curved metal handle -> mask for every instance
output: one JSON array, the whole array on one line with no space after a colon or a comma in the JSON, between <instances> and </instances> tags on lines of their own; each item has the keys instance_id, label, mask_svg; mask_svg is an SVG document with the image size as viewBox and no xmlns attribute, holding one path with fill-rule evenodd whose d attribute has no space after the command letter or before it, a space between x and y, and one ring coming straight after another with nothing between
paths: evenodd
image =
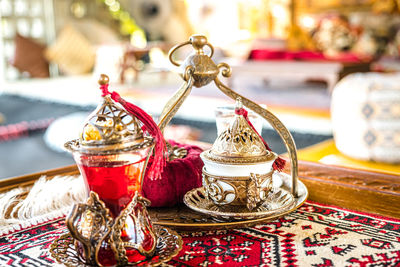
<instances>
[{"instance_id":1,"label":"curved metal handle","mask_svg":"<svg viewBox=\"0 0 400 267\"><path fill-rule=\"evenodd\" d=\"M182 43L174 46L169 52L169 59L172 64L179 67L181 65L175 61L172 57L175 51L181 47L185 46L186 45L191 44L191 41L187 41L187 42Z\"/></svg>"},{"instance_id":2,"label":"curved metal handle","mask_svg":"<svg viewBox=\"0 0 400 267\"><path fill-rule=\"evenodd\" d=\"M268 110L263 108L254 102L242 96L223 84L217 77L214 81L217 87L226 95L234 100L236 100L239 96L242 100L243 105L255 112L261 116L270 123L273 128L277 131L281 138L284 142L289 155L291 166L292 186L291 190L294 197L298 197L298 187L297 183L298 177L298 164L296 148L293 138L289 131L277 117Z\"/></svg>"},{"instance_id":3,"label":"curved metal handle","mask_svg":"<svg viewBox=\"0 0 400 267\"><path fill-rule=\"evenodd\" d=\"M194 35L190 37L189 41L176 45L169 51L169 59L172 64L179 67L182 64L180 64L173 59L173 54L180 48L186 45L187 45L191 44L195 50L197 54L199 54L203 55L204 53L204 46L208 46L210 48L211 52L209 56L210 58L213 56L214 52L214 47L209 43L208 42L206 37L202 35Z\"/></svg>"},{"instance_id":4,"label":"curved metal handle","mask_svg":"<svg viewBox=\"0 0 400 267\"><path fill-rule=\"evenodd\" d=\"M214 54L214 47L209 43L207 43L206 46L208 46L210 49L210 54L209 56L211 59Z\"/></svg>"},{"instance_id":5,"label":"curved metal handle","mask_svg":"<svg viewBox=\"0 0 400 267\"><path fill-rule=\"evenodd\" d=\"M184 101L190 93L193 86L194 79L193 78L192 73L192 69L188 67L185 73L185 76L187 76L187 80L181 87L169 100L164 107L162 111L158 125L159 129L160 127L161 132L163 132L165 128L177 112L183 103Z\"/></svg>"}]
</instances>

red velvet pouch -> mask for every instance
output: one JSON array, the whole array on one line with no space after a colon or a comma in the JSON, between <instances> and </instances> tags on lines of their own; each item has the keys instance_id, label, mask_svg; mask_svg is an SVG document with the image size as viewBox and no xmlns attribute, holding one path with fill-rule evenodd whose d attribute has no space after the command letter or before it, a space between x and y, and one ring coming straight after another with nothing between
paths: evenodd
<instances>
[{"instance_id":1,"label":"red velvet pouch","mask_svg":"<svg viewBox=\"0 0 400 267\"><path fill-rule=\"evenodd\" d=\"M203 151L200 147L184 144L179 144L169 139L169 143L173 146L177 146L185 148L187 151L187 156L181 159L176 159L167 162L163 170L161 179L156 179L152 180L147 177L147 173L144 179L142 191L143 195L151 201L151 207L170 207L182 202L185 194L187 192L194 188L202 186L202 169L204 164L200 157L200 153ZM151 166L151 158L148 165Z\"/></svg>"}]
</instances>

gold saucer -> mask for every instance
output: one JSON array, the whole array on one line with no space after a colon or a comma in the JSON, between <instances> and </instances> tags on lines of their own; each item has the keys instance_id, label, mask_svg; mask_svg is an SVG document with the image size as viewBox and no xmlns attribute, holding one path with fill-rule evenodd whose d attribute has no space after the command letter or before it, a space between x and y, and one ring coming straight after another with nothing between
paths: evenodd
<instances>
[{"instance_id":1,"label":"gold saucer","mask_svg":"<svg viewBox=\"0 0 400 267\"><path fill-rule=\"evenodd\" d=\"M191 190L184 195L184 203L190 208L198 212L212 216L218 219L227 221L238 220L250 220L275 215L289 210L294 206L295 202L294 196L286 190L281 188L273 188L269 194L266 200L253 210L250 212L246 206L222 205L217 205L211 200L207 198L204 187Z\"/></svg>"},{"instance_id":2,"label":"gold saucer","mask_svg":"<svg viewBox=\"0 0 400 267\"><path fill-rule=\"evenodd\" d=\"M240 228L249 227L260 224L266 223L292 212L301 206L306 200L308 196L308 191L306 186L299 180L298 183L298 195L295 199L295 205L290 209L283 212L255 219L239 220L222 220L206 214L195 211L189 208L184 204L168 208L167 207L161 208L150 208L148 209L153 225L157 225L174 229L180 231L201 231ZM281 189L282 188L290 192L292 177L286 173L278 172L274 172L273 177L275 177L282 181Z\"/></svg>"},{"instance_id":3,"label":"gold saucer","mask_svg":"<svg viewBox=\"0 0 400 267\"><path fill-rule=\"evenodd\" d=\"M158 236L158 240L154 256L142 262L137 265L144 266L156 266L168 261L177 255L182 248L182 239L175 231L165 228L159 226L155 226L155 230ZM69 267L83 267L90 266L85 263L81 257L79 257L74 245L74 241L69 233L61 236L53 242L50 248L50 252L52 257L59 263Z\"/></svg>"}]
</instances>

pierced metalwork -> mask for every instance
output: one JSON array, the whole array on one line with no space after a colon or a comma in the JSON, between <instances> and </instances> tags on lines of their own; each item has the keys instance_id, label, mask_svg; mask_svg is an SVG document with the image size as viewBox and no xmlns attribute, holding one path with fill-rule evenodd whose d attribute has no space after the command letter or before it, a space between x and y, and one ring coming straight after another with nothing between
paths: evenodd
<instances>
[{"instance_id":1,"label":"pierced metalwork","mask_svg":"<svg viewBox=\"0 0 400 267\"><path fill-rule=\"evenodd\" d=\"M111 144L129 140L143 140L143 133L139 125L139 121L125 110L113 101L109 96L105 96L102 104L99 105L96 109L88 118L80 137L81 145L98 145Z\"/></svg>"},{"instance_id":2,"label":"pierced metalwork","mask_svg":"<svg viewBox=\"0 0 400 267\"><path fill-rule=\"evenodd\" d=\"M146 208L150 204L149 200L142 197L137 192L131 201L115 220L111 217L110 212L99 198L97 193L91 191L90 196L86 204L76 204L66 219L66 223L72 237L75 241L75 248L78 252L82 248L83 254L80 260L86 264L100 266L99 257L100 248L106 244L110 246L114 254L118 266L125 266L130 264L126 252L126 248L132 248L138 250L140 254L148 258L153 256L156 251L156 242L147 250L143 248L141 242L135 243L122 240L121 236L126 226L127 220L132 220L132 224L135 225L135 233L139 240L144 237L144 233L149 234L153 240L158 240L155 234L148 214ZM65 258L65 255L58 257ZM66 253L64 249L62 253ZM62 247L64 245L58 244Z\"/></svg>"},{"instance_id":3,"label":"pierced metalwork","mask_svg":"<svg viewBox=\"0 0 400 267\"><path fill-rule=\"evenodd\" d=\"M208 213L201 213L192 209L185 205L180 205L168 208L167 207L159 208L149 208L148 210L153 223L156 226L162 226L174 229L180 231L200 231L226 229L243 228L265 223L276 219L295 210L305 202L308 196L308 191L304 184L299 180L299 196L295 198L295 204L288 210L259 217L254 219L248 218L243 218L238 220L230 219L222 219L218 217L215 217ZM272 176L283 181L281 188L289 192L290 190L291 176L285 173L275 171ZM200 198L206 198L206 194L204 191L204 195L200 196L196 195L193 197ZM235 206L236 211L239 206Z\"/></svg>"},{"instance_id":4,"label":"pierced metalwork","mask_svg":"<svg viewBox=\"0 0 400 267\"><path fill-rule=\"evenodd\" d=\"M238 176L234 177L213 175L209 173L203 167L203 184L206 197L211 200L217 205L218 205L247 206L249 211L253 210L265 200L267 199L268 195L272 188L272 178L273 170L265 174L255 174L251 173L250 176Z\"/></svg>"},{"instance_id":5,"label":"pierced metalwork","mask_svg":"<svg viewBox=\"0 0 400 267\"><path fill-rule=\"evenodd\" d=\"M266 200L268 195L272 188L272 171L271 174L267 175L263 175L251 173L250 176L250 181L248 182L247 189L247 201L246 205L247 207L250 211L257 207L260 202Z\"/></svg>"},{"instance_id":6,"label":"pierced metalwork","mask_svg":"<svg viewBox=\"0 0 400 267\"><path fill-rule=\"evenodd\" d=\"M149 216L147 211L146 206L150 206L150 201L137 193L131 201L137 203L131 206L130 210L126 212L126 217L130 216L136 226L141 228L140 230L145 232L147 231L151 236L151 238L156 239L156 237L152 229L152 224L150 220L149 221ZM147 257L151 257L155 251L156 243L154 243L152 247L147 250L142 247L142 245L134 243L128 242L124 242L124 246L128 248L132 248L136 249L143 255ZM121 224L123 228L125 220L119 220L124 223Z\"/></svg>"},{"instance_id":7,"label":"pierced metalwork","mask_svg":"<svg viewBox=\"0 0 400 267\"><path fill-rule=\"evenodd\" d=\"M98 196L96 192L90 192L90 196L86 204L76 204L66 218L66 224L71 234L75 240L79 241L83 249L84 256L88 264L98 264L98 254L100 247L109 234L113 226L113 220L109 213L110 213Z\"/></svg>"},{"instance_id":8,"label":"pierced metalwork","mask_svg":"<svg viewBox=\"0 0 400 267\"><path fill-rule=\"evenodd\" d=\"M222 132L217 138L210 150L203 153L203 156L208 159L219 163L230 164L251 164L271 161L275 160L277 156L275 153L268 151L260 137L251 127L242 115L235 115L234 119L227 129Z\"/></svg>"},{"instance_id":9,"label":"pierced metalwork","mask_svg":"<svg viewBox=\"0 0 400 267\"><path fill-rule=\"evenodd\" d=\"M152 139L148 137L144 137L139 121L116 103L108 96L105 96L102 103L99 105L87 119L79 139L70 141L65 144L65 148L73 152L78 151L89 153L106 154L121 151L132 150L142 148L150 145L153 143Z\"/></svg>"},{"instance_id":10,"label":"pierced metalwork","mask_svg":"<svg viewBox=\"0 0 400 267\"><path fill-rule=\"evenodd\" d=\"M177 255L182 248L182 239L175 231L165 228L159 226L155 226L154 229L158 237L157 244L154 255L143 262L140 263L144 266L157 266L170 260ZM51 255L58 263L63 264L68 267L80 267L93 266L87 264L79 255L74 246L74 241L73 237L69 234L64 234L54 241L50 248ZM127 264L123 266L131 266L133 265Z\"/></svg>"},{"instance_id":11,"label":"pierced metalwork","mask_svg":"<svg viewBox=\"0 0 400 267\"><path fill-rule=\"evenodd\" d=\"M174 159L179 159L183 158L187 156L188 152L185 148L177 146L173 146L169 143L167 142L168 153L169 161L176 160Z\"/></svg>"}]
</instances>

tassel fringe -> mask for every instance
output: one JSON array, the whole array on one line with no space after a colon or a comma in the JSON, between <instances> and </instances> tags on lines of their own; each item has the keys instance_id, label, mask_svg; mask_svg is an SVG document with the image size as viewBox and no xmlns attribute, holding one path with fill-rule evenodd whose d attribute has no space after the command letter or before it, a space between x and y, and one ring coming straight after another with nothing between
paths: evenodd
<instances>
[{"instance_id":1,"label":"tassel fringe","mask_svg":"<svg viewBox=\"0 0 400 267\"><path fill-rule=\"evenodd\" d=\"M5 193L0 194L0 235L6 233L28 227L44 221L62 217L68 212L73 204L86 201L87 197L83 180L80 176L56 176L48 181L43 175L32 187L18 188L9 191Z\"/></svg>"},{"instance_id":2,"label":"tassel fringe","mask_svg":"<svg viewBox=\"0 0 400 267\"><path fill-rule=\"evenodd\" d=\"M154 121L152 117L143 110L137 106L124 100L117 92L108 92L108 84L104 84L100 87L102 91L102 96L110 95L113 100L119 103L130 113L143 123L144 128L143 130L148 132L155 140L154 153L152 163L147 172L148 172L146 176L153 180L159 179L166 164L166 156L167 152L166 143L162 133Z\"/></svg>"}]
</instances>

